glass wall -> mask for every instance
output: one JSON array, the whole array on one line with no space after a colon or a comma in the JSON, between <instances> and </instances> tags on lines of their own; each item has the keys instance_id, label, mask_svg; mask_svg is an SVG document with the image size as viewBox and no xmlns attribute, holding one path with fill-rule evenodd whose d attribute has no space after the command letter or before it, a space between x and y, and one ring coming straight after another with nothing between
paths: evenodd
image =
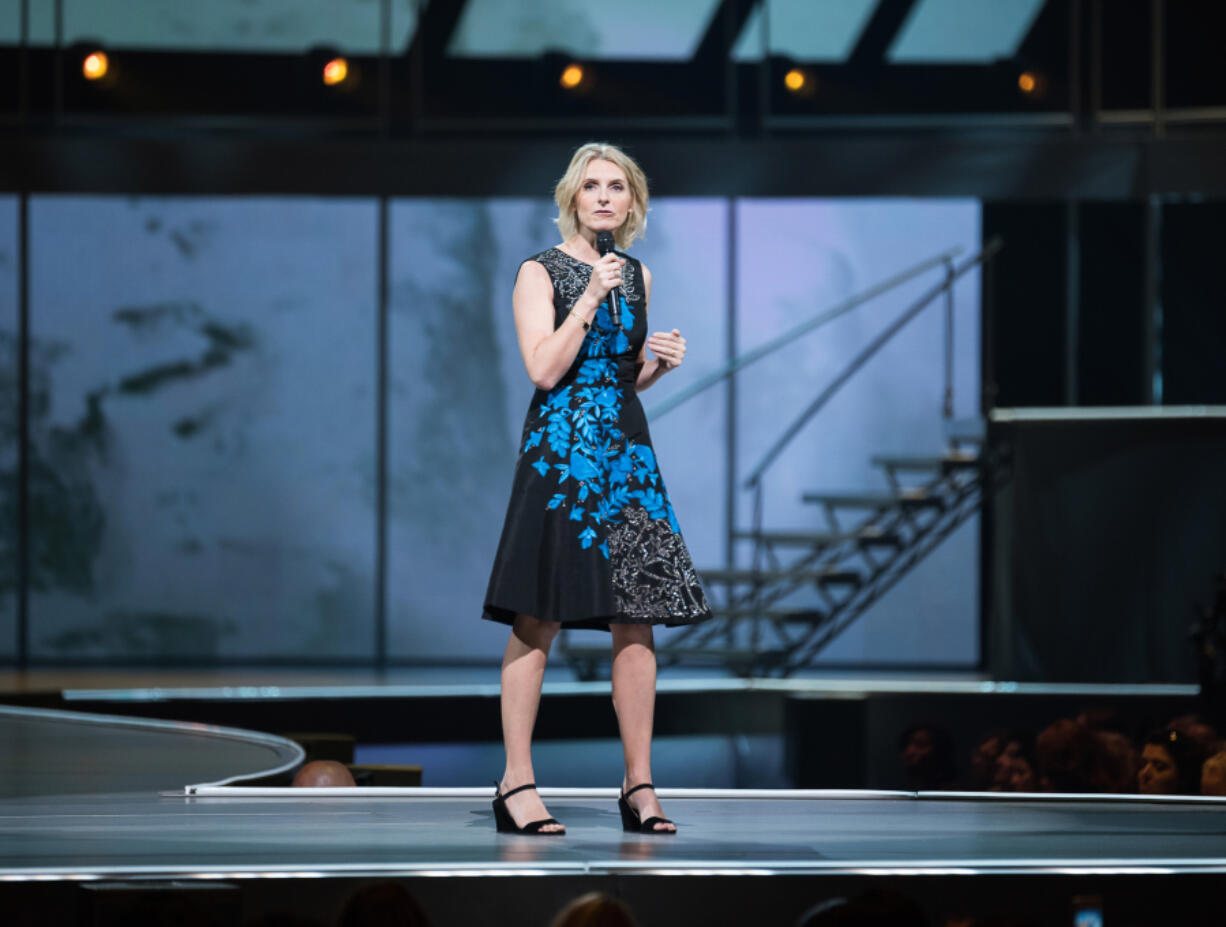
<instances>
[{"instance_id":1,"label":"glass wall","mask_svg":"<svg viewBox=\"0 0 1226 927\"><path fill-rule=\"evenodd\" d=\"M30 642L35 659L92 658L369 658L373 652L375 372L376 210L373 203L332 200L37 197L31 202L31 544Z\"/></svg>"},{"instance_id":2,"label":"glass wall","mask_svg":"<svg viewBox=\"0 0 1226 927\"><path fill-rule=\"evenodd\" d=\"M953 246L962 246L964 259L980 247L980 204L972 200L743 200L738 203L738 349L745 352L858 293ZM942 450L943 342L942 304L938 301L901 331L808 423L769 468L763 481L763 525L767 530L828 531L821 507L801 503L803 493L885 491L885 473L871 465L873 455L939 454ZM829 662L894 662L975 663L978 653L977 520L972 518L835 641L822 657ZM924 292L941 280L941 270L932 270L807 335L738 376L737 480L743 481L786 429L851 360ZM972 272L956 287L955 413L964 418L978 414L979 280ZM751 520L751 495L739 490L739 522L747 527Z\"/></svg>"},{"instance_id":3,"label":"glass wall","mask_svg":"<svg viewBox=\"0 0 1226 927\"><path fill-rule=\"evenodd\" d=\"M18 274L20 258L18 236L18 197L0 195L0 659L9 659L16 653L17 562L18 543L17 514L18 425L17 418L18 392Z\"/></svg>"},{"instance_id":4,"label":"glass wall","mask_svg":"<svg viewBox=\"0 0 1226 927\"><path fill-rule=\"evenodd\" d=\"M402 199L389 203L386 414L386 587L378 590L379 204L371 199L38 197L31 199L29 655L34 661L231 660L369 661L376 658L379 595L383 595L389 660L495 660L505 645L506 629L479 620L488 574L504 517L522 423L532 392L518 349L510 300L519 262L556 242L553 205L546 199ZM980 206L971 200L748 200L669 198L655 201L646 235L633 249L654 273L649 330L680 329L689 343L687 362L643 395L664 477L696 566L723 568L729 528L750 526L750 498L739 486L780 432L873 336L940 276L934 270L738 374L735 435L729 435L728 386L721 384L660 415L660 403L727 362L730 318L741 353L947 246L978 247ZM869 462L874 454L938 452L942 447L942 320L935 304L865 368L780 457L765 480L765 528L821 530L821 513L798 501L804 491L881 489L886 484ZM977 525L960 530L837 640L824 658L841 663L973 664L977 659ZM16 200L0 200L0 312L8 442L1 451L8 512L16 511ZM957 416L974 416L978 389L978 281L969 274L957 288ZM0 654L12 654L16 540L10 515L5 543L6 585L0 592ZM724 500L734 475L736 513L731 520ZM734 439L737 473L729 474L729 438Z\"/></svg>"}]
</instances>

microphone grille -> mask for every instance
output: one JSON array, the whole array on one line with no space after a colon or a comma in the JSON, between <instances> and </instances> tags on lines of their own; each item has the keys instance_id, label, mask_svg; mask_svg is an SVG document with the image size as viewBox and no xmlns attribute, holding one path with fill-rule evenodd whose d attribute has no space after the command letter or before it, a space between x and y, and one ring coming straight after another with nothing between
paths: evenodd
<instances>
[{"instance_id":1,"label":"microphone grille","mask_svg":"<svg viewBox=\"0 0 1226 927\"><path fill-rule=\"evenodd\" d=\"M608 230L597 231L596 242L596 246L599 253L603 256L615 250L615 242L613 233Z\"/></svg>"}]
</instances>

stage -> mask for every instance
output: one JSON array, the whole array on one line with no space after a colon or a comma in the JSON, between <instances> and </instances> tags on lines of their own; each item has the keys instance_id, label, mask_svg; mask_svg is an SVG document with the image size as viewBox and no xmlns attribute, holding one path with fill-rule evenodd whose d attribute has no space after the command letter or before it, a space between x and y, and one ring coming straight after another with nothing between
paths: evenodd
<instances>
[{"instance_id":1,"label":"stage","mask_svg":"<svg viewBox=\"0 0 1226 927\"><path fill-rule=\"evenodd\" d=\"M1169 886L1178 885L1183 924L1221 922L1217 914L1226 866L1226 800L821 790L661 790L661 799L681 830L674 838L623 834L611 789L542 789L551 810L570 830L562 839L495 834L490 801L493 787L323 790L245 787L242 780L291 768L301 760L298 745L270 735L215 727L37 710L0 708L0 902L23 915L8 923L124 923L134 899L204 899L219 912L217 923L243 922L282 910L329 924L347 894L373 879L395 879L409 888L435 924L466 923L543 924L568 897L597 887L628 900L643 925L681 922L788 924L813 903L886 885L919 901L937 924L961 911L1009 913L1037 924L1070 923L1073 896L1101 896L1107 923L1162 923L1171 912Z\"/></svg>"}]
</instances>

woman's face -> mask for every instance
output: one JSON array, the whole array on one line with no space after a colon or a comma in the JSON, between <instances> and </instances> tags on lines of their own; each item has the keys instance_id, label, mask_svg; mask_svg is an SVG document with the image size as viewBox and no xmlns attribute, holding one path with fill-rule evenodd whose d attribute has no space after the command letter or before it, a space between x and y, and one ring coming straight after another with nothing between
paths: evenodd
<instances>
[{"instance_id":1,"label":"woman's face","mask_svg":"<svg viewBox=\"0 0 1226 927\"><path fill-rule=\"evenodd\" d=\"M624 172L613 162L601 159L593 159L587 166L575 200L577 219L580 227L593 231L617 231L625 221L633 204L632 194Z\"/></svg>"},{"instance_id":2,"label":"woman's face","mask_svg":"<svg viewBox=\"0 0 1226 927\"><path fill-rule=\"evenodd\" d=\"M1141 756L1142 765L1138 773L1138 789L1141 794L1175 794L1178 790L1178 772L1174 760L1165 748L1156 744L1146 744L1143 749Z\"/></svg>"}]
</instances>

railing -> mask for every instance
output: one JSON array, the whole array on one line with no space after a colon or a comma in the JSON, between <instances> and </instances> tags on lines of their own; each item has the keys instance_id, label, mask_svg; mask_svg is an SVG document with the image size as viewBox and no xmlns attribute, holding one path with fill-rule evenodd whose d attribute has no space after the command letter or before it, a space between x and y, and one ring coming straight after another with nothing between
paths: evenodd
<instances>
[{"instance_id":1,"label":"railing","mask_svg":"<svg viewBox=\"0 0 1226 927\"><path fill-rule=\"evenodd\" d=\"M738 356L717 370L702 377L690 386L649 409L647 413L650 419L657 419L710 388L727 379L733 374L793 342L799 337L814 330L935 267L945 264L948 268L953 258L963 252L961 246L955 246L894 275L803 322L765 343Z\"/></svg>"},{"instance_id":2,"label":"railing","mask_svg":"<svg viewBox=\"0 0 1226 927\"><path fill-rule=\"evenodd\" d=\"M762 478L777 458L803 428L875 354L938 297L945 295L943 376L944 380L942 415L946 421L952 419L954 403L953 369L954 318L953 285L963 274L991 260L1003 246L1002 239L995 237L972 257L955 267L950 256L941 258L946 268L943 279L923 294L863 349L782 432L746 478L743 487L754 492L752 511L752 532L756 538L762 532L763 502ZM753 561L755 569L759 566L761 558L760 544L755 541Z\"/></svg>"},{"instance_id":3,"label":"railing","mask_svg":"<svg viewBox=\"0 0 1226 927\"><path fill-rule=\"evenodd\" d=\"M1004 244L996 237L974 256L956 268L948 257L943 259L946 269L944 279L924 294L860 352L783 432L746 478L744 486L748 489L758 486L767 469L809 420L826 405L851 378L869 360L903 328L939 296L945 294L943 418L950 419L953 414L953 285L956 280L970 270L991 259Z\"/></svg>"}]
</instances>

